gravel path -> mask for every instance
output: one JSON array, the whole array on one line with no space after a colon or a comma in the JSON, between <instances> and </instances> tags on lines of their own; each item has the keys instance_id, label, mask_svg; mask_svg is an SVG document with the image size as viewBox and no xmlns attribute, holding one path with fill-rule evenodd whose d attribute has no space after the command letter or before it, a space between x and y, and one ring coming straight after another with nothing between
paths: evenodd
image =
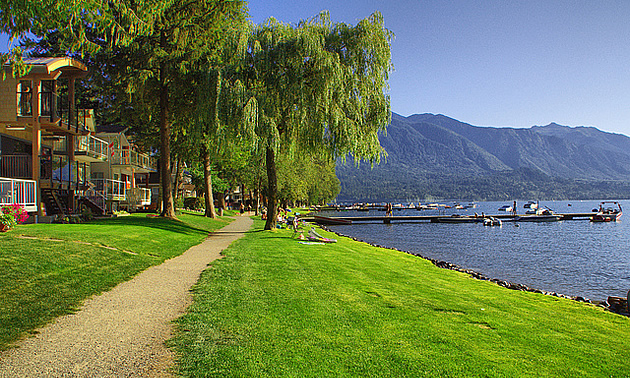
<instances>
[{"instance_id":1,"label":"gravel path","mask_svg":"<svg viewBox=\"0 0 630 378\"><path fill-rule=\"evenodd\" d=\"M220 252L250 229L252 221L249 217L236 217L236 221L213 233L202 243L190 249L180 256L167 260L163 264L149 268L132 279L117 286L112 290L87 300L80 311L74 314L61 317L51 324L42 328L36 336L17 343L18 348L11 349L0 354L0 377L169 377L174 355L163 343L171 337L172 321L182 315L191 301L189 290L197 281L201 272L214 260L221 257Z\"/></svg>"}]
</instances>

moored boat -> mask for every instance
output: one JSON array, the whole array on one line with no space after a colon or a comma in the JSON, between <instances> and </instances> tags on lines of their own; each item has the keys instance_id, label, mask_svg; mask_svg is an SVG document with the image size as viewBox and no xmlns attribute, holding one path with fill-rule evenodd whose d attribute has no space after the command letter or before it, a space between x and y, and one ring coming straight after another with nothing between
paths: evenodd
<instances>
[{"instance_id":1,"label":"moored boat","mask_svg":"<svg viewBox=\"0 0 630 378\"><path fill-rule=\"evenodd\" d=\"M620 203L615 201L605 201L600 203L598 212L591 217L591 222L607 222L618 221L622 215L622 208ZM617 205L617 208L612 207L606 207L607 204Z\"/></svg>"},{"instance_id":2,"label":"moored boat","mask_svg":"<svg viewBox=\"0 0 630 378\"><path fill-rule=\"evenodd\" d=\"M513 207L509 205L504 205L499 208L498 211L508 212L512 212L513 211Z\"/></svg>"},{"instance_id":3,"label":"moored boat","mask_svg":"<svg viewBox=\"0 0 630 378\"><path fill-rule=\"evenodd\" d=\"M526 209L537 210L539 206L537 201L528 201L523 207Z\"/></svg>"},{"instance_id":4,"label":"moored boat","mask_svg":"<svg viewBox=\"0 0 630 378\"><path fill-rule=\"evenodd\" d=\"M484 219L483 224L485 226L500 226L502 225L502 221L500 219L493 217L489 217Z\"/></svg>"},{"instance_id":5,"label":"moored boat","mask_svg":"<svg viewBox=\"0 0 630 378\"><path fill-rule=\"evenodd\" d=\"M515 221L528 222L553 222L561 220L562 216L554 214L548 207L544 209L536 209L533 214L528 211L525 216L519 216L514 219Z\"/></svg>"}]
</instances>

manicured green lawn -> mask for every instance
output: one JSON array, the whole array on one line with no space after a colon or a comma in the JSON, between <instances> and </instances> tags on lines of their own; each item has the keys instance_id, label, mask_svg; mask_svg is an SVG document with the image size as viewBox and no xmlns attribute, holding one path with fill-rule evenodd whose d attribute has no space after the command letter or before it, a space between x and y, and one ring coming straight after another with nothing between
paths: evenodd
<instances>
[{"instance_id":1,"label":"manicured green lawn","mask_svg":"<svg viewBox=\"0 0 630 378\"><path fill-rule=\"evenodd\" d=\"M179 255L192 246L200 243L210 231L220 228L227 224L230 219L212 220L198 215L186 214L179 216L180 221L172 221L161 218L147 218L143 213L131 216L101 220L80 224L43 224L21 225L6 233L0 234L0 350L5 349L17 339L59 316L76 310L86 298L109 289L153 265L159 264L167 259Z\"/></svg>"},{"instance_id":2,"label":"manicured green lawn","mask_svg":"<svg viewBox=\"0 0 630 378\"><path fill-rule=\"evenodd\" d=\"M476 280L462 273L437 268L423 259L396 251L377 248L343 238L334 245L301 245L286 231L262 232L262 222L257 221L255 229L224 252L227 257L214 263L212 268L205 271L195 290L194 303L178 322L178 333L170 343L178 352L178 369L183 376L254 376L335 377L339 376L380 377L456 376L527 377L625 377L630 375L630 319L610 313L594 306L537 294L508 290L489 282Z\"/></svg>"}]
</instances>

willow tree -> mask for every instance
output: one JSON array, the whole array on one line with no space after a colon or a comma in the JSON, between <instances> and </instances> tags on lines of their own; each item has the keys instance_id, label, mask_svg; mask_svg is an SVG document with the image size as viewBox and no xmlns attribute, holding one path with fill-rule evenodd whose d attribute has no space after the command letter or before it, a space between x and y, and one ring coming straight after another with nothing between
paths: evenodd
<instances>
[{"instance_id":1,"label":"willow tree","mask_svg":"<svg viewBox=\"0 0 630 378\"><path fill-rule=\"evenodd\" d=\"M323 152L334 158L352 155L355 161L365 160L378 162L382 152L378 139L378 131L384 130L390 119L389 97L386 93L389 73L392 67L390 57L390 45L393 34L385 28L382 16L378 11L354 26L344 23L332 23L326 11L320 15L295 25L285 24L272 19L252 29L243 62L244 82L254 101L252 109L256 111L255 131L260 140L260 147L265 149L265 155L268 184L268 216L265 229L275 229L277 209L277 175L276 160L278 154L291 154L302 149Z\"/></svg>"}]
</instances>

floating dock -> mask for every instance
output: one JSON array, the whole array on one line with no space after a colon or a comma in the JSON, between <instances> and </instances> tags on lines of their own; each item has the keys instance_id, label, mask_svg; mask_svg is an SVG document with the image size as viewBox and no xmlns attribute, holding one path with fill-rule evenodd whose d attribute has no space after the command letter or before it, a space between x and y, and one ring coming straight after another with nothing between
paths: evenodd
<instances>
[{"instance_id":1,"label":"floating dock","mask_svg":"<svg viewBox=\"0 0 630 378\"><path fill-rule=\"evenodd\" d=\"M417 216L350 216L328 217L307 217L301 218L307 221L315 222L320 224L337 225L355 223L380 222L385 224L396 223L421 222L440 222L439 219L450 218L448 215L421 215ZM554 213L554 215L559 216L561 220L589 220L596 213L590 212L588 213ZM506 221L512 221L518 217L526 217L526 214L517 214L515 215L511 214L488 215L478 216L480 223L484 218L497 218ZM453 217L455 219L460 217ZM472 215L470 218L474 218Z\"/></svg>"}]
</instances>

